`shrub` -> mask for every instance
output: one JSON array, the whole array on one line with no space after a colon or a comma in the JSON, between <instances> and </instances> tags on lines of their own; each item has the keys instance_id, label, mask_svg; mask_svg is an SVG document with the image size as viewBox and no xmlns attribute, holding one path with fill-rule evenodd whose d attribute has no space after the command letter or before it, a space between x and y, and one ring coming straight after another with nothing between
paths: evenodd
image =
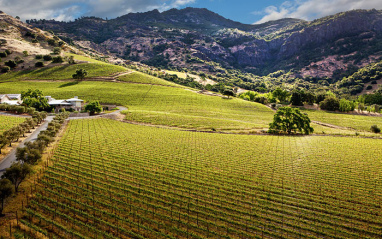
<instances>
[{"instance_id":1,"label":"shrub","mask_svg":"<svg viewBox=\"0 0 382 239\"><path fill-rule=\"evenodd\" d=\"M327 98L324 101L320 102L320 108L323 110L334 111L339 110L340 103L338 99L334 97L331 96Z\"/></svg>"},{"instance_id":2,"label":"shrub","mask_svg":"<svg viewBox=\"0 0 382 239\"><path fill-rule=\"evenodd\" d=\"M60 47L56 47L53 49L53 53L57 55L61 53L61 48Z\"/></svg>"},{"instance_id":3,"label":"shrub","mask_svg":"<svg viewBox=\"0 0 382 239\"><path fill-rule=\"evenodd\" d=\"M62 57L60 56L56 56L58 57L53 57L52 59L52 63L62 63L64 61Z\"/></svg>"},{"instance_id":4,"label":"shrub","mask_svg":"<svg viewBox=\"0 0 382 239\"><path fill-rule=\"evenodd\" d=\"M6 55L9 55L13 53L11 50L7 49L4 51L8 54Z\"/></svg>"},{"instance_id":5,"label":"shrub","mask_svg":"<svg viewBox=\"0 0 382 239\"><path fill-rule=\"evenodd\" d=\"M370 85L369 84L366 88L366 90L371 90L373 87Z\"/></svg>"},{"instance_id":6,"label":"shrub","mask_svg":"<svg viewBox=\"0 0 382 239\"><path fill-rule=\"evenodd\" d=\"M36 54L35 59L42 59L43 57L43 55L37 55Z\"/></svg>"},{"instance_id":7,"label":"shrub","mask_svg":"<svg viewBox=\"0 0 382 239\"><path fill-rule=\"evenodd\" d=\"M375 80L371 81L371 84L377 84L377 82L378 81Z\"/></svg>"},{"instance_id":8,"label":"shrub","mask_svg":"<svg viewBox=\"0 0 382 239\"><path fill-rule=\"evenodd\" d=\"M4 63L5 65L11 67L9 68L14 68L18 65L17 64L14 60L10 60Z\"/></svg>"},{"instance_id":9,"label":"shrub","mask_svg":"<svg viewBox=\"0 0 382 239\"><path fill-rule=\"evenodd\" d=\"M52 60L52 56L50 55L44 55L43 58L45 61L51 61Z\"/></svg>"},{"instance_id":10,"label":"shrub","mask_svg":"<svg viewBox=\"0 0 382 239\"><path fill-rule=\"evenodd\" d=\"M35 67L44 67L44 63L42 62L36 62L35 65Z\"/></svg>"},{"instance_id":11,"label":"shrub","mask_svg":"<svg viewBox=\"0 0 382 239\"><path fill-rule=\"evenodd\" d=\"M376 125L372 125L371 128L370 128L373 133L380 133L381 131L381 129Z\"/></svg>"},{"instance_id":12,"label":"shrub","mask_svg":"<svg viewBox=\"0 0 382 239\"><path fill-rule=\"evenodd\" d=\"M1 71L2 73L6 73L10 71L12 69L8 66L3 66L5 67L2 67Z\"/></svg>"},{"instance_id":13,"label":"shrub","mask_svg":"<svg viewBox=\"0 0 382 239\"><path fill-rule=\"evenodd\" d=\"M0 57L4 58L7 57L7 53L5 52L0 52Z\"/></svg>"}]
</instances>

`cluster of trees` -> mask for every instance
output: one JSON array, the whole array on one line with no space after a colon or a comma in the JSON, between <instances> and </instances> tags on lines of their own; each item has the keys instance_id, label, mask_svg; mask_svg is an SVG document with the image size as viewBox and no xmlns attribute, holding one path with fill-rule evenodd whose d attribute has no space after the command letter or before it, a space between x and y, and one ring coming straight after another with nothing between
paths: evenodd
<instances>
[{"instance_id":1,"label":"cluster of trees","mask_svg":"<svg viewBox=\"0 0 382 239\"><path fill-rule=\"evenodd\" d=\"M91 115L95 115L93 114L98 113L102 112L103 109L100 103L98 102L100 101L94 101L92 102L91 102L85 106L85 111L89 112L90 114Z\"/></svg>"},{"instance_id":2,"label":"cluster of trees","mask_svg":"<svg viewBox=\"0 0 382 239\"><path fill-rule=\"evenodd\" d=\"M54 138L58 132L61 128L65 120L69 115L68 113L61 113L56 115L52 122L49 123L47 130L40 132L36 141L31 142L27 142L25 147L21 148L17 148L16 155L17 162L12 164L12 166L8 168L2 176L2 178L0 181L0 198L2 205L0 209L1 214L3 209L5 200L15 192L17 192L20 185L25 179L32 171L31 166L41 159L43 151L50 143L54 141ZM36 123L33 119L32 121Z\"/></svg>"},{"instance_id":3,"label":"cluster of trees","mask_svg":"<svg viewBox=\"0 0 382 239\"><path fill-rule=\"evenodd\" d=\"M7 145L11 146L13 142L17 142L18 141L20 137L25 135L25 133L30 132L30 130L35 128L35 126L39 124L46 118L47 114L46 112L34 112L32 116L32 118L29 118L25 121L17 126L14 127L4 132L3 133L0 137L0 152L1 154L1 149L5 147Z\"/></svg>"},{"instance_id":4,"label":"cluster of trees","mask_svg":"<svg viewBox=\"0 0 382 239\"><path fill-rule=\"evenodd\" d=\"M33 115L35 111L35 108L31 107L22 106L14 105L4 104L0 104L0 111L6 111L11 113L20 114L26 113L30 115Z\"/></svg>"},{"instance_id":5,"label":"cluster of trees","mask_svg":"<svg viewBox=\"0 0 382 239\"><path fill-rule=\"evenodd\" d=\"M51 110L51 106L48 103L48 99L44 97L42 91L41 91L37 89L33 90L31 89L26 90L28 91L22 91L21 94L21 98L23 101L23 105L24 105L28 107L32 107L39 111L45 111L49 112Z\"/></svg>"}]
</instances>

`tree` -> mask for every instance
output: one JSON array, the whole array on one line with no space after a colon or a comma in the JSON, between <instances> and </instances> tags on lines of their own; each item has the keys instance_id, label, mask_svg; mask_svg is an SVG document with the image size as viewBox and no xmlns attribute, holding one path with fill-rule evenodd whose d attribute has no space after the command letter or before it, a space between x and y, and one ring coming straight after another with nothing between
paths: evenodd
<instances>
[{"instance_id":1,"label":"tree","mask_svg":"<svg viewBox=\"0 0 382 239\"><path fill-rule=\"evenodd\" d=\"M1 179L0 182L0 198L1 202L0 215L4 215L2 214L4 207L4 203L7 198L13 194L14 190L12 183L9 179Z\"/></svg>"},{"instance_id":2,"label":"tree","mask_svg":"<svg viewBox=\"0 0 382 239\"><path fill-rule=\"evenodd\" d=\"M320 103L320 108L324 110L333 111L339 110L340 105L340 101L337 98L330 96L326 98L321 102Z\"/></svg>"},{"instance_id":3,"label":"tree","mask_svg":"<svg viewBox=\"0 0 382 239\"><path fill-rule=\"evenodd\" d=\"M85 110L89 112L91 115L97 112L98 113L100 113L102 111L102 107L99 102L100 101L94 101L85 106Z\"/></svg>"},{"instance_id":4,"label":"tree","mask_svg":"<svg viewBox=\"0 0 382 239\"><path fill-rule=\"evenodd\" d=\"M88 74L86 70L82 69L78 69L80 70L77 70L75 74L72 75L73 79L76 79L82 81L87 75Z\"/></svg>"},{"instance_id":5,"label":"tree","mask_svg":"<svg viewBox=\"0 0 382 239\"><path fill-rule=\"evenodd\" d=\"M224 88L223 95L224 95L228 97L228 99L231 95L232 97L236 95L235 94L233 90L232 89L226 88L225 90Z\"/></svg>"},{"instance_id":6,"label":"tree","mask_svg":"<svg viewBox=\"0 0 382 239\"><path fill-rule=\"evenodd\" d=\"M61 53L61 48L59 47L54 47L53 52L53 53L57 55Z\"/></svg>"},{"instance_id":7,"label":"tree","mask_svg":"<svg viewBox=\"0 0 382 239\"><path fill-rule=\"evenodd\" d=\"M285 102L286 100L289 96L290 95L288 91L284 90L280 89L282 88L278 88L276 89L272 92L272 95L281 102Z\"/></svg>"},{"instance_id":8,"label":"tree","mask_svg":"<svg viewBox=\"0 0 382 239\"><path fill-rule=\"evenodd\" d=\"M23 101L23 105L27 106L28 107L32 107L38 110L49 110L50 108L48 101L43 95L42 91L38 90L39 89L31 90L33 89L29 89L26 91L22 91L21 94L21 98Z\"/></svg>"},{"instance_id":9,"label":"tree","mask_svg":"<svg viewBox=\"0 0 382 239\"><path fill-rule=\"evenodd\" d=\"M292 94L291 99L291 104L297 106L303 106L304 98L303 92L298 91L294 91Z\"/></svg>"},{"instance_id":10,"label":"tree","mask_svg":"<svg viewBox=\"0 0 382 239\"><path fill-rule=\"evenodd\" d=\"M4 63L7 67L8 66L13 69L13 67L14 69L17 65L16 61L12 60L9 60Z\"/></svg>"},{"instance_id":11,"label":"tree","mask_svg":"<svg viewBox=\"0 0 382 239\"><path fill-rule=\"evenodd\" d=\"M309 134L313 132L313 128L310 125L310 120L308 116L300 112L300 110L296 108L286 107L280 107L274 116L274 120L270 125L268 133L284 133L291 134L292 132L296 133L298 131L304 134Z\"/></svg>"},{"instance_id":12,"label":"tree","mask_svg":"<svg viewBox=\"0 0 382 239\"><path fill-rule=\"evenodd\" d=\"M35 67L44 67L44 63L40 61L35 63Z\"/></svg>"},{"instance_id":13,"label":"tree","mask_svg":"<svg viewBox=\"0 0 382 239\"><path fill-rule=\"evenodd\" d=\"M11 167L7 168L2 177L8 179L14 185L15 191L16 192L18 192L18 189L20 185L24 180L31 172L32 171L30 165L23 163L25 164L22 164L18 162L19 163L13 163Z\"/></svg>"},{"instance_id":14,"label":"tree","mask_svg":"<svg viewBox=\"0 0 382 239\"><path fill-rule=\"evenodd\" d=\"M6 136L2 135L0 137L0 155L1 153L1 149L9 143L9 141Z\"/></svg>"}]
</instances>

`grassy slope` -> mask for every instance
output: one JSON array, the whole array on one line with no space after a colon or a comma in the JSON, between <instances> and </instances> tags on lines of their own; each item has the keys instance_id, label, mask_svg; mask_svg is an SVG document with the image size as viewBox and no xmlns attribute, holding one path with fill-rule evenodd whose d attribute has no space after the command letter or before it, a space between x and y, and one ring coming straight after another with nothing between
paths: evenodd
<instances>
[{"instance_id":1,"label":"grassy slope","mask_svg":"<svg viewBox=\"0 0 382 239\"><path fill-rule=\"evenodd\" d=\"M13 72L5 74L0 75L0 82L3 82L19 80L59 80L72 79L72 75L76 72L77 69L85 69L88 73L87 78L108 76L112 75L116 73L123 72L127 70L126 68L119 66L112 65L104 63L80 63L82 64L67 65L63 65L52 67L48 67L35 70L31 71L25 71Z\"/></svg>"},{"instance_id":2,"label":"grassy slope","mask_svg":"<svg viewBox=\"0 0 382 239\"><path fill-rule=\"evenodd\" d=\"M25 79L36 80L61 80L70 79L76 69L83 68L88 71L88 77L96 77L109 76L119 72L126 72L127 68L108 64L83 56L68 54L74 56L77 60L93 62L70 65L66 65L49 68L44 68L29 72L25 71L0 75L0 82L10 82L1 84L0 93L16 93L29 88L39 88L45 93L57 98L66 98L76 95L88 101L99 100L104 103L110 103L128 106L127 119L144 123L156 124L203 130L250 130L267 128L273 117L273 112L264 106L254 103L247 102L236 99L227 100L216 97L201 95L191 92L184 87L161 79L138 72L134 72L118 77L118 80L137 84L129 84L106 82L82 82L78 84L74 82L13 82ZM354 135L356 131L369 131L371 124L382 125L382 118L329 113L321 111L306 111L312 120L345 127L350 127L354 129L345 129L331 128L319 125L313 124L316 133L343 134ZM362 135L375 136L374 134L363 132Z\"/></svg>"},{"instance_id":3,"label":"grassy slope","mask_svg":"<svg viewBox=\"0 0 382 239\"><path fill-rule=\"evenodd\" d=\"M54 157L55 165L48 169L47 176L42 182L42 190L30 205L31 214L37 212L54 221L85 236L91 236L95 233L84 227L74 226L86 223L101 231L113 233L118 237L114 215L116 210L123 220L118 222L118 226L147 238L166 238L159 231L175 236L188 237L181 231L189 231L203 237L207 236L217 238L225 236L250 238L254 236L276 237L285 234L289 238L307 238L313 235L320 237L359 238L378 238L382 224L379 203L382 199L381 168L382 162L374 159L382 146L382 141L369 139L334 137L297 137L209 134L162 129L125 124L111 120L73 120ZM34 217L33 224L57 232L63 231ZM111 224L112 230L102 221L94 223L93 215ZM130 220L143 225L131 224ZM54 213L47 213L50 207ZM77 212L68 207L75 207ZM68 221L67 216L74 218Z\"/></svg>"},{"instance_id":4,"label":"grassy slope","mask_svg":"<svg viewBox=\"0 0 382 239\"><path fill-rule=\"evenodd\" d=\"M134 72L118 77L118 80L121 81L133 83L151 84L168 86L180 87L184 87L179 85L162 79L152 76L139 72Z\"/></svg>"},{"instance_id":5,"label":"grassy slope","mask_svg":"<svg viewBox=\"0 0 382 239\"><path fill-rule=\"evenodd\" d=\"M29 88L37 88L57 99L72 97L75 95L88 101L96 100L100 100L101 102L127 106L129 109L127 113L127 119L140 122L209 130L213 128L217 130L222 129L227 130L231 129L240 130L262 129L267 127L273 116L273 111L260 104L248 102L238 99L225 99L198 94L187 89L154 85L107 82L97 82L85 81L77 84L74 82L47 82L10 82L1 84L0 93L16 93Z\"/></svg>"},{"instance_id":6,"label":"grassy slope","mask_svg":"<svg viewBox=\"0 0 382 239\"><path fill-rule=\"evenodd\" d=\"M375 125L382 126L382 117L365 116L361 115L341 114L328 112L324 111L308 110L302 110L308 114L311 120L318 121L334 125L351 128L360 131L370 131L370 126Z\"/></svg>"}]
</instances>

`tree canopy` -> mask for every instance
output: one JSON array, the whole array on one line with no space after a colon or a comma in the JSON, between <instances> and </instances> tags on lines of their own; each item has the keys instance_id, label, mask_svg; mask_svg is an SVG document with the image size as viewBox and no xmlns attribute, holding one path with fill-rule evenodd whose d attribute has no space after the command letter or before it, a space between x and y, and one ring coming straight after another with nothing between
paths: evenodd
<instances>
[{"instance_id":1,"label":"tree canopy","mask_svg":"<svg viewBox=\"0 0 382 239\"><path fill-rule=\"evenodd\" d=\"M44 111L42 110L48 111L50 107L48 103L48 101L43 95L42 91L38 90L39 89L31 90L33 89L29 89L26 91L22 91L21 94L21 99L23 100L23 104L29 107L32 107L40 111Z\"/></svg>"},{"instance_id":2,"label":"tree canopy","mask_svg":"<svg viewBox=\"0 0 382 239\"><path fill-rule=\"evenodd\" d=\"M78 69L77 71L76 69L76 73L72 75L73 79L81 80L82 81L88 74L86 70L82 69Z\"/></svg>"},{"instance_id":3,"label":"tree canopy","mask_svg":"<svg viewBox=\"0 0 382 239\"><path fill-rule=\"evenodd\" d=\"M274 116L274 120L270 125L268 133L285 133L290 134L299 132L305 134L309 134L313 132L313 128L310 125L310 120L308 116L300 112L300 110L296 108L286 107L280 107Z\"/></svg>"},{"instance_id":4,"label":"tree canopy","mask_svg":"<svg viewBox=\"0 0 382 239\"><path fill-rule=\"evenodd\" d=\"M100 101L94 101L90 103L85 106L85 110L89 112L90 114L99 113L102 111L102 107L99 102Z\"/></svg>"}]
</instances>

